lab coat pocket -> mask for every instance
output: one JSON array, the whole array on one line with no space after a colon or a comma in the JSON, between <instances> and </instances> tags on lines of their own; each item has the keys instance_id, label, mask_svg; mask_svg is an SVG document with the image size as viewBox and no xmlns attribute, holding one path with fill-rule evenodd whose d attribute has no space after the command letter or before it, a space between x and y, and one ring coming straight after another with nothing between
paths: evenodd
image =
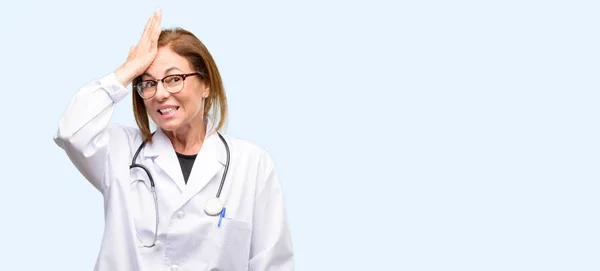
<instances>
[{"instance_id":1,"label":"lab coat pocket","mask_svg":"<svg viewBox=\"0 0 600 271\"><path fill-rule=\"evenodd\" d=\"M220 270L247 270L250 250L251 232L251 227L250 223L233 219L231 218L223 217L220 227L217 227L212 239L212 241L216 248L217 254L214 258L214 267Z\"/></svg>"}]
</instances>

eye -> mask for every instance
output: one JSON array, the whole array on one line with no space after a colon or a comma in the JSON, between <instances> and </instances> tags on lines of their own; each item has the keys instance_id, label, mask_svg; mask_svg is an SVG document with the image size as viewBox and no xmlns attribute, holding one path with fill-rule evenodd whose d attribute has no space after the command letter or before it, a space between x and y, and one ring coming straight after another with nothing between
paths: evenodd
<instances>
[{"instance_id":1,"label":"eye","mask_svg":"<svg viewBox=\"0 0 600 271\"><path fill-rule=\"evenodd\" d=\"M142 89L151 88L156 86L156 82L154 81L144 81L139 84L139 85Z\"/></svg>"},{"instance_id":2,"label":"eye","mask_svg":"<svg viewBox=\"0 0 600 271\"><path fill-rule=\"evenodd\" d=\"M181 76L172 76L165 78L165 82L168 84L175 84L181 81L182 80Z\"/></svg>"}]
</instances>

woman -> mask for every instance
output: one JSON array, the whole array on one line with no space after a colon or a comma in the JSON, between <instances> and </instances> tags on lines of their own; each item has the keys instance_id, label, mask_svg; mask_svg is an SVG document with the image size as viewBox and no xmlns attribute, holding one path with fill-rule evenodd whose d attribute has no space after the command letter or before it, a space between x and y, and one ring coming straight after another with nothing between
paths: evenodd
<instances>
[{"instance_id":1,"label":"woman","mask_svg":"<svg viewBox=\"0 0 600 271\"><path fill-rule=\"evenodd\" d=\"M161 30L161 11L157 10L148 21L139 43L131 49L126 62L112 73L88 84L78 91L61 117L55 141L65 152L80 172L103 194L105 205L105 230L95 270L293 270L293 252L280 183L271 157L257 145L219 133L225 122L227 106L226 99L218 69L207 49L193 34L181 29ZM133 87L133 106L138 128L109 125L115 105L130 93L125 87L131 83ZM150 132L148 116L155 122L158 128L154 133Z\"/></svg>"}]
</instances>

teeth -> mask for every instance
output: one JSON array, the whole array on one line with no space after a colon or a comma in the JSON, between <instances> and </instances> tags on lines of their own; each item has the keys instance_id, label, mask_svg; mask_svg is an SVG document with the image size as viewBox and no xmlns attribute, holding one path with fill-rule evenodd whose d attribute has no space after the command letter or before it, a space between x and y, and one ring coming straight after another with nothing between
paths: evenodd
<instances>
[{"instance_id":1,"label":"teeth","mask_svg":"<svg viewBox=\"0 0 600 271\"><path fill-rule=\"evenodd\" d=\"M169 113L176 110L176 108L174 107L170 107L172 108L167 108L159 110L161 114L164 114Z\"/></svg>"}]
</instances>

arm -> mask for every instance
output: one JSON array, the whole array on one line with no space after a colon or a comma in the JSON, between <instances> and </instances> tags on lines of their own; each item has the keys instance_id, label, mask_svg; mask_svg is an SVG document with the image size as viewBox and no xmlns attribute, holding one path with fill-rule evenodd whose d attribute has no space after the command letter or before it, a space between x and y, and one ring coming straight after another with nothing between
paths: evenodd
<instances>
[{"instance_id":1,"label":"arm","mask_svg":"<svg viewBox=\"0 0 600 271\"><path fill-rule=\"evenodd\" d=\"M147 22L141 38L137 45L131 48L126 61L113 73L99 80L94 81L86 85L78 91L69 104L59 121L59 127L54 139L57 145L62 148L79 171L100 191L104 191L107 185L104 179L104 174L107 164L109 137L108 125L112 117L114 105L125 97L130 92L124 87L130 84L133 79L141 74L150 66L157 54L157 43L161 30L160 23L162 16L160 9L157 9Z\"/></svg>"},{"instance_id":2,"label":"arm","mask_svg":"<svg viewBox=\"0 0 600 271\"><path fill-rule=\"evenodd\" d=\"M252 239L249 266L249 270L254 271L265 271L269 270L288 271L294 270L294 257L290 231L289 228L282 189L279 178L272 160L268 157L265 168L264 175L257 187L254 210Z\"/></svg>"},{"instance_id":3,"label":"arm","mask_svg":"<svg viewBox=\"0 0 600 271\"><path fill-rule=\"evenodd\" d=\"M92 183L98 190L102 191L106 185L103 181L103 177L106 165L107 152L109 139L107 128L113 113L115 103L123 99L129 92L126 88L117 81L115 74L111 73L99 80L95 80L82 87L75 95L60 118L57 132L54 137L55 143L66 152L69 158L86 179Z\"/></svg>"}]
</instances>

